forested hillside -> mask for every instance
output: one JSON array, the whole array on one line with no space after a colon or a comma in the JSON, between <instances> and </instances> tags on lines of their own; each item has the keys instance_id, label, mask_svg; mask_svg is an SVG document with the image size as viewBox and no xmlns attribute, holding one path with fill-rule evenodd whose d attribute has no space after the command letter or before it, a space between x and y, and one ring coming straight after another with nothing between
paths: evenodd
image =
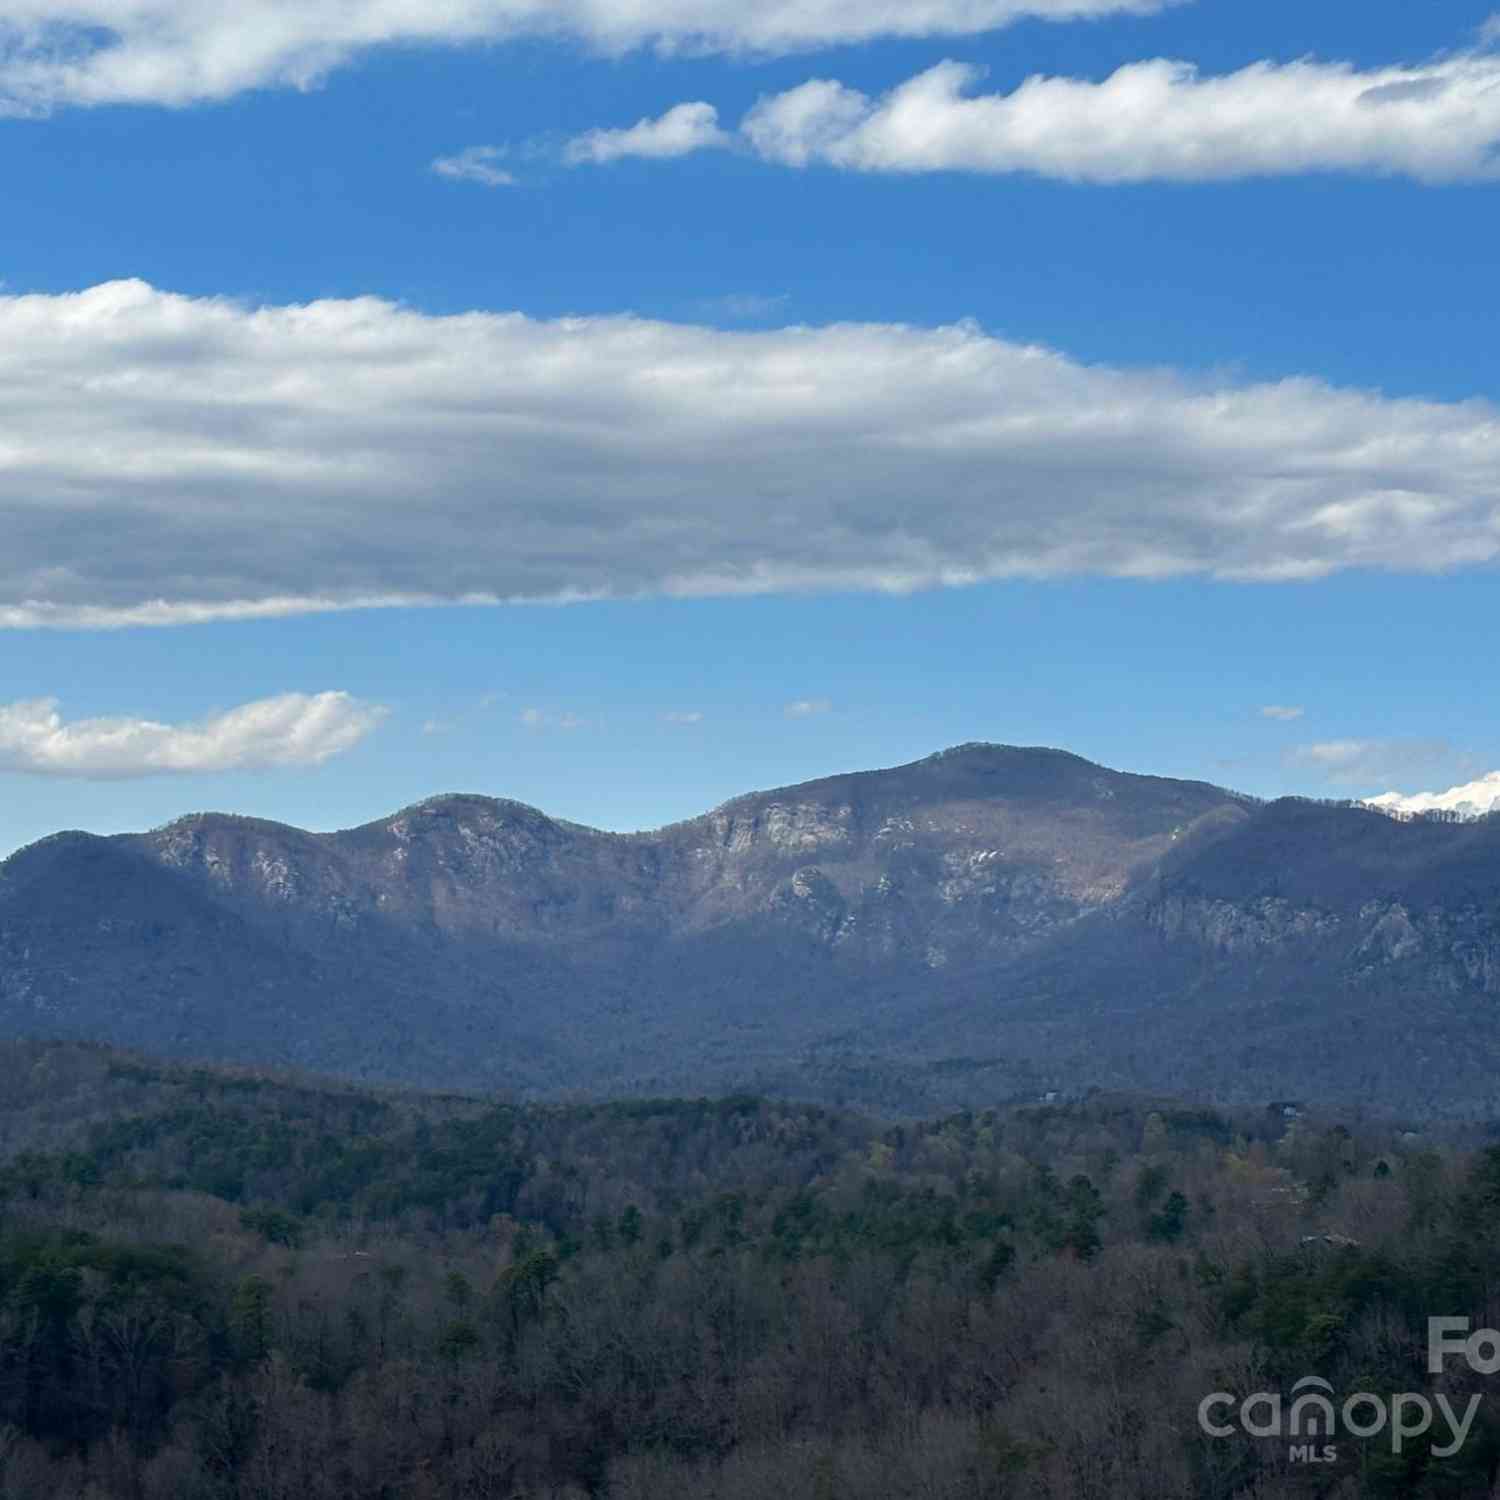
<instances>
[{"instance_id":1,"label":"forested hillside","mask_svg":"<svg viewBox=\"0 0 1500 1500\"><path fill-rule=\"evenodd\" d=\"M1485 1497L1500 1465L1500 1417L1483 1378L1456 1364L1436 1384L1425 1370L1427 1316L1466 1316L1491 1325L1500 1271L1500 1148L1273 1107L1231 1114L1122 1095L893 1124L838 1111L745 1097L523 1107L472 1096L376 1093L300 1079L163 1066L90 1046L0 1048L0 1492L9 1500L766 1500L985 1500L1036 1496L1122 1500L1274 1500L1295 1495ZM1285 1441L1207 1437L1195 1414L1208 1393L1288 1390L1308 1374L1348 1390L1484 1396L1461 1453L1437 1459L1440 1429L1392 1451L1389 1437L1339 1438L1335 1463L1291 1464Z\"/></svg>"},{"instance_id":2,"label":"forested hillside","mask_svg":"<svg viewBox=\"0 0 1500 1500\"><path fill-rule=\"evenodd\" d=\"M516 803L477 796L439 796L360 828L324 834L228 815L192 815L142 835L57 834L0 863L0 1037L99 1040L168 1057L299 1068L370 1082L501 1090L536 1099L746 1092L917 1116L1088 1087L1206 1094L1235 1105L1282 1095L1452 1119L1500 1116L1500 819L1392 818L1362 807L1251 799L1204 783L1118 773L1060 751L966 744L910 764L747 795L688 822L629 836L580 827Z\"/></svg>"}]
</instances>

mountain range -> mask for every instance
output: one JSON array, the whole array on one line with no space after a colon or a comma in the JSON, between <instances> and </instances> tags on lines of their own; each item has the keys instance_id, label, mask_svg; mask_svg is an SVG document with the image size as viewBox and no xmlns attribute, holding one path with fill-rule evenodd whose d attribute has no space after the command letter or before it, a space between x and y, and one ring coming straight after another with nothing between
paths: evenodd
<instances>
[{"instance_id":1,"label":"mountain range","mask_svg":"<svg viewBox=\"0 0 1500 1500\"><path fill-rule=\"evenodd\" d=\"M1165 1089L1233 1103L1300 1099L1414 1117L1500 1115L1500 818L1395 820L1374 809L1293 799L1265 802L1205 783L1114 772L1062 751L968 744L898 768L842 775L738 798L702 816L649 833L612 834L551 818L527 805L475 795L438 796L358 829L322 834L244 817L198 813L141 835L56 834L0 864L0 1036L89 1038L165 1055L290 1066L363 1079L502 1090L527 1098L751 1090L910 1113L1095 1088Z\"/></svg>"}]
</instances>

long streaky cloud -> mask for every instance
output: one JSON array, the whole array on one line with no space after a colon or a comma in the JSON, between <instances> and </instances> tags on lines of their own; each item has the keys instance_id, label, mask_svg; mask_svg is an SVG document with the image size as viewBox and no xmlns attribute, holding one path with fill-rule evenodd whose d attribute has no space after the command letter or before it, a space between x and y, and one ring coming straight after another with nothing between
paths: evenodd
<instances>
[{"instance_id":1,"label":"long streaky cloud","mask_svg":"<svg viewBox=\"0 0 1500 1500\"><path fill-rule=\"evenodd\" d=\"M1500 558L1500 409L1486 401L1437 402L1342 389L1306 376L1256 384L1082 363L1047 348L1007 341L967 324L940 328L863 324L734 331L616 317L538 321L516 313L432 316L371 298L255 308L119 282L68 295L0 296L0 626L108 628L433 603L570 602L614 597L732 595L838 589L902 591L1020 577L1312 579L1346 568L1440 572Z\"/></svg>"},{"instance_id":2,"label":"long streaky cloud","mask_svg":"<svg viewBox=\"0 0 1500 1500\"><path fill-rule=\"evenodd\" d=\"M0 770L99 779L320 765L359 744L380 722L386 710L339 691L310 695L291 693L249 703L191 724L169 724L148 719L117 717L65 721L57 699L26 700L0 705Z\"/></svg>"},{"instance_id":3,"label":"long streaky cloud","mask_svg":"<svg viewBox=\"0 0 1500 1500\"><path fill-rule=\"evenodd\" d=\"M1389 783L1405 771L1432 765L1447 758L1452 750L1443 739L1350 739L1320 742L1296 747L1286 757L1291 765L1314 768L1329 780L1346 783Z\"/></svg>"},{"instance_id":4,"label":"long streaky cloud","mask_svg":"<svg viewBox=\"0 0 1500 1500\"><path fill-rule=\"evenodd\" d=\"M470 146L453 156L439 157L432 162L431 169L436 175L459 181L472 182L491 188L515 185L516 179L513 174L497 165L506 155L505 148L491 145Z\"/></svg>"},{"instance_id":5,"label":"long streaky cloud","mask_svg":"<svg viewBox=\"0 0 1500 1500\"><path fill-rule=\"evenodd\" d=\"M737 133L703 134L693 150L734 144L770 162L798 168L819 165L859 172L1029 174L1076 182L1215 181L1323 172L1404 176L1429 183L1500 178L1500 55L1483 50L1447 56L1422 65L1362 70L1346 62L1260 62L1225 76L1204 76L1189 62L1159 59L1130 63L1099 82L1063 77L1032 76L1009 93L981 93L982 70L956 61L944 61L876 98L831 79L816 79L762 100L745 116Z\"/></svg>"},{"instance_id":6,"label":"long streaky cloud","mask_svg":"<svg viewBox=\"0 0 1500 1500\"><path fill-rule=\"evenodd\" d=\"M6 0L0 19L0 112L39 113L64 105L149 104L185 106L265 87L306 88L376 47L477 45L531 37L575 40L610 54L650 46L665 52L785 53L877 39L978 35L1028 18L1061 21L1157 12L1180 0L754 0L453 0L91 0Z\"/></svg>"}]
</instances>

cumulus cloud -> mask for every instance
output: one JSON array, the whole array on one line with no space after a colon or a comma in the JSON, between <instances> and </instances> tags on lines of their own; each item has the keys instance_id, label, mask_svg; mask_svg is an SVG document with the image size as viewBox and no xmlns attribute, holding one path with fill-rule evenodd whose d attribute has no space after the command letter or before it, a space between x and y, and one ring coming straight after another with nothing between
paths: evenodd
<instances>
[{"instance_id":1,"label":"cumulus cloud","mask_svg":"<svg viewBox=\"0 0 1500 1500\"><path fill-rule=\"evenodd\" d=\"M195 723L175 725L141 718L100 718L65 721L57 699L24 700L0 706L0 770L80 777L110 778L320 765L359 744L379 724L386 711L340 691L314 695L288 694L252 702Z\"/></svg>"},{"instance_id":2,"label":"cumulus cloud","mask_svg":"<svg viewBox=\"0 0 1500 1500\"><path fill-rule=\"evenodd\" d=\"M667 159L684 156L700 150L727 145L732 138L719 127L717 109L708 103L690 102L675 106L657 118L644 118L631 127L622 129L597 129L576 137L564 148L564 159L571 164L604 164L628 157Z\"/></svg>"},{"instance_id":3,"label":"cumulus cloud","mask_svg":"<svg viewBox=\"0 0 1500 1500\"><path fill-rule=\"evenodd\" d=\"M430 166L435 174L455 180L474 182L490 188L515 185L516 177L496 164L508 154L508 147L488 145L478 145L467 148L454 156L436 158Z\"/></svg>"},{"instance_id":4,"label":"cumulus cloud","mask_svg":"<svg viewBox=\"0 0 1500 1500\"><path fill-rule=\"evenodd\" d=\"M830 712L832 707L830 701L825 699L804 699L791 702L785 705L783 711L785 717L792 719L804 719L819 716Z\"/></svg>"},{"instance_id":5,"label":"cumulus cloud","mask_svg":"<svg viewBox=\"0 0 1500 1500\"><path fill-rule=\"evenodd\" d=\"M700 724L704 718L704 714L700 711L672 711L662 715L663 721L676 726L691 726Z\"/></svg>"},{"instance_id":6,"label":"cumulus cloud","mask_svg":"<svg viewBox=\"0 0 1500 1500\"><path fill-rule=\"evenodd\" d=\"M903 591L1016 577L1103 576L1310 579L1349 567L1441 571L1500 558L1500 412L1492 403L1393 399L1301 378L1254 384L1079 363L1047 348L1002 341L969 324L940 328L861 324L737 331L615 317L537 321L515 313L430 316L371 298L252 308L119 282L76 294L0 297L0 626L112 627L280 616L306 610L443 602L567 602L611 597L737 595L832 589Z\"/></svg>"},{"instance_id":7,"label":"cumulus cloud","mask_svg":"<svg viewBox=\"0 0 1500 1500\"><path fill-rule=\"evenodd\" d=\"M761 101L742 121L740 136L761 158L799 168L816 163L866 172L1027 173L1093 183L1221 180L1320 171L1403 175L1429 182L1500 177L1500 55L1484 50L1443 56L1427 64L1362 70L1347 62L1259 62L1229 75L1203 76L1193 64L1164 58L1130 63L1101 81L1034 75L1009 93L978 93L982 69L945 60L877 99L830 79L816 79Z\"/></svg>"},{"instance_id":8,"label":"cumulus cloud","mask_svg":"<svg viewBox=\"0 0 1500 1500\"><path fill-rule=\"evenodd\" d=\"M1392 792L1368 799L1366 804L1396 814L1413 814L1435 811L1447 811L1469 816L1477 816L1500 810L1500 771L1495 771L1444 792L1408 795Z\"/></svg>"},{"instance_id":9,"label":"cumulus cloud","mask_svg":"<svg viewBox=\"0 0 1500 1500\"><path fill-rule=\"evenodd\" d=\"M612 54L647 46L665 51L782 53L880 38L977 35L1030 17L1064 22L1112 14L1154 14L1176 0L755 0L467 0L242 0L214 5L203 0L7 0L0 21L0 110L36 113L61 105L140 103L183 106L263 87L308 88L371 48L394 46L476 45L525 37L568 38Z\"/></svg>"},{"instance_id":10,"label":"cumulus cloud","mask_svg":"<svg viewBox=\"0 0 1500 1500\"><path fill-rule=\"evenodd\" d=\"M1260 716L1273 721L1289 722L1300 720L1305 715L1305 709L1300 706L1268 705L1260 709Z\"/></svg>"}]
</instances>

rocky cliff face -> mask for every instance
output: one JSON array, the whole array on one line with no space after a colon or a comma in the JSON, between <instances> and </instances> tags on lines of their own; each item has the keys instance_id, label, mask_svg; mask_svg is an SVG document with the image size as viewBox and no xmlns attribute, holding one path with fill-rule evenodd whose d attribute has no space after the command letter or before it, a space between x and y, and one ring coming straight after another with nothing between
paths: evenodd
<instances>
[{"instance_id":1,"label":"rocky cliff face","mask_svg":"<svg viewBox=\"0 0 1500 1500\"><path fill-rule=\"evenodd\" d=\"M1284 898L1262 897L1243 903L1172 896L1148 907L1148 923L1168 942L1188 941L1222 958L1292 957L1302 953L1330 951L1341 960L1350 979L1378 977L1382 970L1416 966L1421 985L1440 990L1500 994L1500 929L1493 914L1474 907L1414 911L1398 900L1372 900L1347 913L1297 907Z\"/></svg>"},{"instance_id":2,"label":"rocky cliff face","mask_svg":"<svg viewBox=\"0 0 1500 1500\"><path fill-rule=\"evenodd\" d=\"M1203 819L1236 804L1217 788L1118 775L1057 752L1023 752L968 746L895 771L842 778L737 800L703 817L654 833L619 836L560 822L521 804L478 797L437 797L365 828L321 837L263 822L210 815L187 818L127 843L246 912L277 913L312 926L411 925L457 937L544 941L599 933L684 934L765 916L820 934L832 948L887 956L901 946L954 948L974 956L1012 951L1123 895L1133 877Z\"/></svg>"},{"instance_id":3,"label":"rocky cliff face","mask_svg":"<svg viewBox=\"0 0 1500 1500\"><path fill-rule=\"evenodd\" d=\"M1347 979L1372 978L1384 970L1399 970L1436 989L1494 993L1500 916L1500 818L1456 825L1399 823L1372 811L1289 802L1265 808L1199 852L1166 861L1141 907L1148 926L1169 942L1187 942L1226 958L1310 956L1337 964Z\"/></svg>"},{"instance_id":4,"label":"rocky cliff face","mask_svg":"<svg viewBox=\"0 0 1500 1500\"><path fill-rule=\"evenodd\" d=\"M576 826L517 803L474 796L437 797L362 828L320 835L244 818L200 814L140 836L50 839L0 866L0 1033L90 1036L160 1050L280 1061L371 1076L556 1090L756 1086L946 1102L1027 1088L1062 1071L1074 1082L1182 1087L1239 1075L1251 1091L1290 1092L1281 1063L1237 1075L1213 1059L1253 1012L1248 1053L1275 1055L1275 997L1298 996L1296 1027L1370 997L1363 1025L1376 1035L1381 1005L1442 1011L1445 1026L1471 1026L1470 1055L1488 1048L1500 968L1500 826L1400 824L1374 814L1288 803L1264 807L1213 786L1114 773L1064 753L967 745L895 770L849 775L738 799L702 817L648 834L616 835Z\"/></svg>"}]
</instances>

